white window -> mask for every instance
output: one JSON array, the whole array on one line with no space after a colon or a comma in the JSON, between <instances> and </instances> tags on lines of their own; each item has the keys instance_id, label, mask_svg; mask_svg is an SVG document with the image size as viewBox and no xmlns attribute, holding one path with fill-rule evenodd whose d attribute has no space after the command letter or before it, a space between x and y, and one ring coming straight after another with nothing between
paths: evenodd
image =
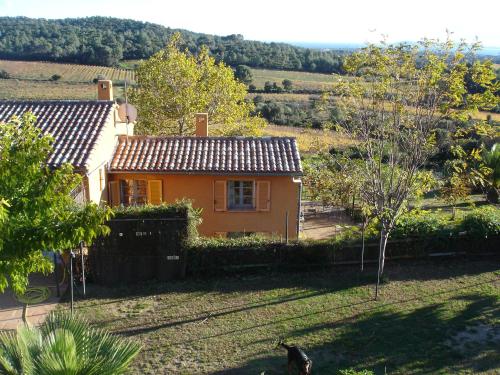
<instances>
[{"instance_id":1,"label":"white window","mask_svg":"<svg viewBox=\"0 0 500 375\"><path fill-rule=\"evenodd\" d=\"M249 181L236 180L234 181L228 181L228 210L251 210L255 208L254 203L254 181Z\"/></svg>"}]
</instances>

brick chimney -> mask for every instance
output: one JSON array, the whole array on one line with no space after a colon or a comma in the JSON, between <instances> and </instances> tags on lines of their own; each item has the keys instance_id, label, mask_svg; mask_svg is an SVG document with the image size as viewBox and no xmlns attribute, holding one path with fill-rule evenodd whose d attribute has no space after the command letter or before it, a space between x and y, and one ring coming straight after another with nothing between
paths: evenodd
<instances>
[{"instance_id":1,"label":"brick chimney","mask_svg":"<svg viewBox=\"0 0 500 375\"><path fill-rule=\"evenodd\" d=\"M114 101L113 100L113 88L112 81L110 80L99 80L98 83L98 100Z\"/></svg>"},{"instance_id":2,"label":"brick chimney","mask_svg":"<svg viewBox=\"0 0 500 375\"><path fill-rule=\"evenodd\" d=\"M208 113L197 113L195 116L195 122L196 128L195 135L198 137L207 137L208 135Z\"/></svg>"}]
</instances>

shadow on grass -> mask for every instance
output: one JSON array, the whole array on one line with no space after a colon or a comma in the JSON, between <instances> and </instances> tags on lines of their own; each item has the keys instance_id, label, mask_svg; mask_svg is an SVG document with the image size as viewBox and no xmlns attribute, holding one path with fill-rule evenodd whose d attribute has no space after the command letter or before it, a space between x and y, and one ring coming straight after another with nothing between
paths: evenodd
<instances>
[{"instance_id":1,"label":"shadow on grass","mask_svg":"<svg viewBox=\"0 0 500 375\"><path fill-rule=\"evenodd\" d=\"M348 319L313 326L292 332L289 339L307 336L319 331L328 330L332 335L331 340L321 345L306 348L307 352L313 360L314 375L327 374L334 374L340 369L354 367L359 369L366 368L374 370L377 374L392 373L414 373L418 374L441 373L455 373L459 371L476 372L497 370L500 365L500 355L497 350L499 342L492 339L470 343L467 352L461 352L447 344L447 340L455 334L477 324L482 318L487 316L493 321L500 318L500 310L497 298L475 294L469 294L456 298L452 298L449 303L467 303L466 307L454 316L448 318L444 302L416 309L409 308L396 311L364 311L357 316L353 316ZM286 353L273 352L269 349L271 354L249 362L242 366L212 373L212 375L247 374L286 374Z\"/></svg>"},{"instance_id":2,"label":"shadow on grass","mask_svg":"<svg viewBox=\"0 0 500 375\"><path fill-rule=\"evenodd\" d=\"M114 287L99 286L94 284L88 284L88 298L97 299L112 299L112 301L96 301L95 306L109 304L162 294L175 293L190 293L202 295L209 292L224 293L264 291L280 288L298 288L321 292L331 292L374 283L376 279L376 264L368 263L365 267L365 271L361 272L358 265L343 265L323 267L314 270L292 271L276 271L262 270L249 274L227 276L225 275L202 278L193 278L168 282L158 282L154 281L128 285L118 285ZM473 275L498 269L498 258L491 261L476 260L463 258L436 258L431 260L404 259L387 261L386 273L391 280L436 280L465 275ZM78 294L75 298L83 299Z\"/></svg>"}]
</instances>

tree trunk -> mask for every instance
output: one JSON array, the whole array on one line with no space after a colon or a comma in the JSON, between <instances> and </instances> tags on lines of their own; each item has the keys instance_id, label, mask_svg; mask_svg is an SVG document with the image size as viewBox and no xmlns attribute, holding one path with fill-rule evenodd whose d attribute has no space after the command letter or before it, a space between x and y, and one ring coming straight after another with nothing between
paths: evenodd
<instances>
[{"instance_id":1,"label":"tree trunk","mask_svg":"<svg viewBox=\"0 0 500 375\"><path fill-rule=\"evenodd\" d=\"M380 280L383 274L385 263L385 252L387 243L388 235L388 234L385 229L384 230L382 226L380 237L379 252L379 264L377 277L377 281L375 293L375 300L379 299L378 298L379 291L380 285Z\"/></svg>"},{"instance_id":2,"label":"tree trunk","mask_svg":"<svg viewBox=\"0 0 500 375\"><path fill-rule=\"evenodd\" d=\"M452 207L452 220L455 220L456 216L456 209L454 205Z\"/></svg>"},{"instance_id":3,"label":"tree trunk","mask_svg":"<svg viewBox=\"0 0 500 375\"><path fill-rule=\"evenodd\" d=\"M366 221L363 221L362 228L362 243L361 260L361 271L364 271L364 260L365 242L365 235Z\"/></svg>"}]
</instances>

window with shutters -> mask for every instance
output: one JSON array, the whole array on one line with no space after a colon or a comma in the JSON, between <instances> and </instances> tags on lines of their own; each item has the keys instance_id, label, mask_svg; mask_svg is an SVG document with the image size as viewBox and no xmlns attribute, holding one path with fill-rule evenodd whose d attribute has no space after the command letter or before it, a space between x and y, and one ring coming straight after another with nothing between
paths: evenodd
<instances>
[{"instance_id":1,"label":"window with shutters","mask_svg":"<svg viewBox=\"0 0 500 375\"><path fill-rule=\"evenodd\" d=\"M147 203L147 180L132 180L128 179L126 180L120 180L120 199L121 203L125 206L138 205L142 205Z\"/></svg>"},{"instance_id":2,"label":"window with shutters","mask_svg":"<svg viewBox=\"0 0 500 375\"><path fill-rule=\"evenodd\" d=\"M228 210L251 210L255 209L254 200L254 181L243 181L238 180L234 181L228 181Z\"/></svg>"}]
</instances>

